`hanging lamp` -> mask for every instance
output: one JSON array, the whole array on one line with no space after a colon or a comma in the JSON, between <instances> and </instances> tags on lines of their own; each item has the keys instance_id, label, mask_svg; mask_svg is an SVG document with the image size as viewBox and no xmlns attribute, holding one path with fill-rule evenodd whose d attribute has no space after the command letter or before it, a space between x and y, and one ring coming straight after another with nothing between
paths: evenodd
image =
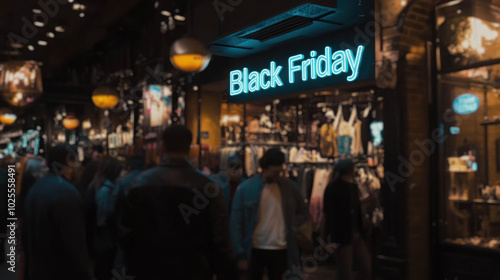
<instances>
[{"instance_id":1,"label":"hanging lamp","mask_svg":"<svg viewBox=\"0 0 500 280\"><path fill-rule=\"evenodd\" d=\"M73 130L77 128L79 126L80 122L73 114L69 114L63 119L62 123L64 127L68 130Z\"/></svg>"},{"instance_id":2,"label":"hanging lamp","mask_svg":"<svg viewBox=\"0 0 500 280\"><path fill-rule=\"evenodd\" d=\"M114 107L118 104L120 98L118 92L113 88L109 86L98 86L93 92L92 96L92 100L95 106L102 109L110 109Z\"/></svg>"},{"instance_id":3,"label":"hanging lamp","mask_svg":"<svg viewBox=\"0 0 500 280\"><path fill-rule=\"evenodd\" d=\"M3 124L8 125L12 125L17 119L17 115L12 112L13 111L8 108L4 108L0 109L0 122Z\"/></svg>"},{"instance_id":4,"label":"hanging lamp","mask_svg":"<svg viewBox=\"0 0 500 280\"><path fill-rule=\"evenodd\" d=\"M211 54L203 45L200 41L194 38L187 37L176 40L172 45L170 52L170 60L174 67L184 72L191 73L196 73L205 70L209 63L211 59Z\"/></svg>"}]
</instances>

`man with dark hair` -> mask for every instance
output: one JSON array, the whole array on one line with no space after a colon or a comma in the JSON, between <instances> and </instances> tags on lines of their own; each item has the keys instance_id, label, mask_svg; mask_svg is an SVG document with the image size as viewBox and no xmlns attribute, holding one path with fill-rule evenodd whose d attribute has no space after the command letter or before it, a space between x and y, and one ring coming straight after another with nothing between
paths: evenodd
<instances>
[{"instance_id":1,"label":"man with dark hair","mask_svg":"<svg viewBox=\"0 0 500 280\"><path fill-rule=\"evenodd\" d=\"M92 145L92 152L91 157L92 161L97 161L101 159L104 155L104 150L102 146L98 145L94 145L93 147Z\"/></svg>"},{"instance_id":2,"label":"man with dark hair","mask_svg":"<svg viewBox=\"0 0 500 280\"><path fill-rule=\"evenodd\" d=\"M352 160L348 159L344 159L339 161L335 166L335 174L334 178L329 184L325 190L324 196L323 211L325 214L322 224L322 230L323 240L329 240L331 248L339 247L336 252L338 263L338 278L342 280L347 280L354 279L353 274L353 256L357 257L357 265L359 269L359 279L372 279L371 270L371 257L367 247L363 239L363 227L361 207L359 198L358 187L355 180L356 168Z\"/></svg>"},{"instance_id":3,"label":"man with dark hair","mask_svg":"<svg viewBox=\"0 0 500 280\"><path fill-rule=\"evenodd\" d=\"M304 200L294 182L282 176L286 156L278 149L269 149L259 161L263 172L247 180L239 186L233 201L231 216L231 225L233 245L236 255L239 259L238 267L241 272L249 271L250 279L263 280L264 268L268 270L268 280L281 280L287 269L300 271L300 250L295 235L296 229L310 218Z\"/></svg>"},{"instance_id":4,"label":"man with dark hair","mask_svg":"<svg viewBox=\"0 0 500 280\"><path fill-rule=\"evenodd\" d=\"M25 272L25 280L64 280L68 279L85 280L90 280L89 263L86 244L83 203L78 191L71 182L74 178L74 173L79 165L77 152L74 148L66 144L59 144L50 150L48 162L49 174L38 181L27 194L25 206L23 225L23 241L26 261Z\"/></svg>"},{"instance_id":5,"label":"man with dark hair","mask_svg":"<svg viewBox=\"0 0 500 280\"><path fill-rule=\"evenodd\" d=\"M173 126L166 129L163 135L164 149L166 156L161 164L142 173L138 176L126 195L124 210L122 214L121 225L125 233L123 242L125 253L125 260L129 275L137 276L136 280L167 279L212 280L214 274L220 279L235 279L235 266L232 261L229 231L229 220L220 188L208 178L196 170L187 160L192 140L192 133L185 126Z\"/></svg>"}]
</instances>

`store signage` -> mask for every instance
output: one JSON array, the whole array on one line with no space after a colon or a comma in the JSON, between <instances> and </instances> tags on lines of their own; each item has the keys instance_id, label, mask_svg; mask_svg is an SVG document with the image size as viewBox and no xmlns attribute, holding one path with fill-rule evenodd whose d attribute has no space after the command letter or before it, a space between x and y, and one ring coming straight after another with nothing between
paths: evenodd
<instances>
[{"instance_id":1,"label":"store signage","mask_svg":"<svg viewBox=\"0 0 500 280\"><path fill-rule=\"evenodd\" d=\"M306 83L310 79L312 80L326 78L334 75L338 75L348 73L346 80L350 82L357 80L365 46L359 45L355 54L350 49L340 50L333 52L332 48L328 46L324 48L324 52L320 55L314 50L310 51L308 60L303 54L297 54L289 57L287 66L278 65L275 61L271 61L269 68L265 68L259 71L253 71L249 72L249 68L245 67L241 70L234 70L230 72L230 96L250 93L267 90L267 89L285 86L285 84L292 85L299 79ZM287 73L286 78L282 79L283 73Z\"/></svg>"},{"instance_id":2,"label":"store signage","mask_svg":"<svg viewBox=\"0 0 500 280\"><path fill-rule=\"evenodd\" d=\"M351 28L338 31L334 31L315 38L311 37L291 43L278 42L276 46L269 50L228 61L225 69L224 75L227 80L227 94L229 103L247 102L256 99L277 99L288 94L326 90L333 86L340 85L347 87L372 84L375 82L375 39L361 40Z\"/></svg>"},{"instance_id":3,"label":"store signage","mask_svg":"<svg viewBox=\"0 0 500 280\"><path fill-rule=\"evenodd\" d=\"M459 96L454 100L453 105L453 110L458 114L463 114L461 115L469 114L473 113L477 111L479 107L479 101L478 97L474 95L469 93L466 93Z\"/></svg>"}]
</instances>

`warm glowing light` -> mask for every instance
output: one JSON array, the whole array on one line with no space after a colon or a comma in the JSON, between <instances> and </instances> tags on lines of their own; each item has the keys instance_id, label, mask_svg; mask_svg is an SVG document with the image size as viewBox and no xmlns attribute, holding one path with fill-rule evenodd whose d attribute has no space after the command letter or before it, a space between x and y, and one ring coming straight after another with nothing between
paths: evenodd
<instances>
[{"instance_id":1,"label":"warm glowing light","mask_svg":"<svg viewBox=\"0 0 500 280\"><path fill-rule=\"evenodd\" d=\"M69 115L63 119L62 123L65 128L69 130L71 130L76 129L79 125L80 123L78 119L73 115Z\"/></svg>"},{"instance_id":2,"label":"warm glowing light","mask_svg":"<svg viewBox=\"0 0 500 280\"><path fill-rule=\"evenodd\" d=\"M64 27L60 26L56 26L55 29L56 32L65 32L65 31Z\"/></svg>"},{"instance_id":3,"label":"warm glowing light","mask_svg":"<svg viewBox=\"0 0 500 280\"><path fill-rule=\"evenodd\" d=\"M164 10L162 10L161 13L162 15L167 17L171 16L171 12Z\"/></svg>"},{"instance_id":4,"label":"warm glowing light","mask_svg":"<svg viewBox=\"0 0 500 280\"><path fill-rule=\"evenodd\" d=\"M47 31L46 36L50 38L54 38L55 36L56 35L52 32L48 32Z\"/></svg>"},{"instance_id":5,"label":"warm glowing light","mask_svg":"<svg viewBox=\"0 0 500 280\"><path fill-rule=\"evenodd\" d=\"M33 9L32 12L36 14L40 14L43 12L39 9Z\"/></svg>"},{"instance_id":6,"label":"warm glowing light","mask_svg":"<svg viewBox=\"0 0 500 280\"><path fill-rule=\"evenodd\" d=\"M498 31L492 29L480 19L473 17L469 17L469 21L471 28L471 34L470 39L467 45L468 45L479 54L485 54L485 49L483 46L483 39L489 41L496 39L498 36ZM465 48L464 44L463 45Z\"/></svg>"},{"instance_id":7,"label":"warm glowing light","mask_svg":"<svg viewBox=\"0 0 500 280\"><path fill-rule=\"evenodd\" d=\"M34 51L35 50L34 46L30 45L29 44L27 48L31 51Z\"/></svg>"},{"instance_id":8,"label":"warm glowing light","mask_svg":"<svg viewBox=\"0 0 500 280\"><path fill-rule=\"evenodd\" d=\"M172 56L172 59L176 67L186 72L196 72L203 66L204 60L204 56L200 54L183 54L181 55L176 55Z\"/></svg>"},{"instance_id":9,"label":"warm glowing light","mask_svg":"<svg viewBox=\"0 0 500 280\"><path fill-rule=\"evenodd\" d=\"M81 13L78 15L82 18L85 17L85 13L81 12L83 13Z\"/></svg>"},{"instance_id":10,"label":"warm glowing light","mask_svg":"<svg viewBox=\"0 0 500 280\"><path fill-rule=\"evenodd\" d=\"M6 108L2 108L1 110L0 108L0 123L7 125L11 125L12 124L16 121L17 117L10 109Z\"/></svg>"},{"instance_id":11,"label":"warm glowing light","mask_svg":"<svg viewBox=\"0 0 500 280\"><path fill-rule=\"evenodd\" d=\"M42 46L46 46L47 44L47 42L42 40L40 40L39 39L38 44Z\"/></svg>"},{"instance_id":12,"label":"warm glowing light","mask_svg":"<svg viewBox=\"0 0 500 280\"><path fill-rule=\"evenodd\" d=\"M402 2L401 0L401 6L406 6L407 5L407 1L403 0Z\"/></svg>"},{"instance_id":13,"label":"warm glowing light","mask_svg":"<svg viewBox=\"0 0 500 280\"><path fill-rule=\"evenodd\" d=\"M183 16L179 15L175 15L174 18L175 20L180 21L184 21L187 19Z\"/></svg>"},{"instance_id":14,"label":"warm glowing light","mask_svg":"<svg viewBox=\"0 0 500 280\"><path fill-rule=\"evenodd\" d=\"M92 100L95 106L102 109L109 109L114 107L118 104L119 100L119 96L117 92L113 88L105 86L103 86L95 89L92 96Z\"/></svg>"},{"instance_id":15,"label":"warm glowing light","mask_svg":"<svg viewBox=\"0 0 500 280\"><path fill-rule=\"evenodd\" d=\"M43 27L45 24L44 23L39 21L35 21L34 24L35 26L39 27Z\"/></svg>"}]
</instances>

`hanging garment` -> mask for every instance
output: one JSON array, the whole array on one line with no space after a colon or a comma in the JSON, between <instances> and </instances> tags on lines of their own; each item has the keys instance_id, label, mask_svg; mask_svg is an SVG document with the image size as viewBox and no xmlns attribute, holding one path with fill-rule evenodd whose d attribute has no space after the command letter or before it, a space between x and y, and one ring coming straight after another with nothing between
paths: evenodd
<instances>
[{"instance_id":1,"label":"hanging garment","mask_svg":"<svg viewBox=\"0 0 500 280\"><path fill-rule=\"evenodd\" d=\"M255 174L254 165L254 158L252 153L252 149L250 147L246 147L245 150L245 171L247 176L250 177L254 175Z\"/></svg>"},{"instance_id":2,"label":"hanging garment","mask_svg":"<svg viewBox=\"0 0 500 280\"><path fill-rule=\"evenodd\" d=\"M310 141L310 145L316 147L319 145L319 120L314 120L311 125Z\"/></svg>"},{"instance_id":3,"label":"hanging garment","mask_svg":"<svg viewBox=\"0 0 500 280\"><path fill-rule=\"evenodd\" d=\"M333 124L329 122L327 122L321 126L320 133L320 143L319 147L320 155L325 158L338 156L337 155L337 147L335 130L333 128Z\"/></svg>"},{"instance_id":4,"label":"hanging garment","mask_svg":"<svg viewBox=\"0 0 500 280\"><path fill-rule=\"evenodd\" d=\"M372 136L370 127L370 123L374 120L373 119L371 112L372 108L371 102L366 109L364 109L361 115L362 126L361 131L361 139L363 147L363 151L367 153L368 149L368 142L372 141Z\"/></svg>"},{"instance_id":5,"label":"hanging garment","mask_svg":"<svg viewBox=\"0 0 500 280\"><path fill-rule=\"evenodd\" d=\"M323 169L319 169L315 171L313 187L310 202L309 208L312 220L314 225L315 231L318 231L320 226L323 213L323 202L324 192L330 180L331 174L332 174L331 170Z\"/></svg>"},{"instance_id":6,"label":"hanging garment","mask_svg":"<svg viewBox=\"0 0 500 280\"><path fill-rule=\"evenodd\" d=\"M293 162L292 163L297 161L297 159L298 149L296 147L292 147L290 150L289 155L289 162Z\"/></svg>"},{"instance_id":7,"label":"hanging garment","mask_svg":"<svg viewBox=\"0 0 500 280\"><path fill-rule=\"evenodd\" d=\"M340 112L338 130L337 135L337 143L338 155L340 156L344 156L351 155L351 151L354 135L354 127L350 125L350 123L346 121L345 120L344 116L343 116L341 108L340 109L339 108Z\"/></svg>"},{"instance_id":8,"label":"hanging garment","mask_svg":"<svg viewBox=\"0 0 500 280\"><path fill-rule=\"evenodd\" d=\"M352 109L351 116L349 121L350 125L354 129L354 133L353 140L351 144L351 154L354 156L362 155L364 153L363 148L361 135L362 133L362 121L360 121L357 115L357 109L355 105L354 105Z\"/></svg>"}]
</instances>

